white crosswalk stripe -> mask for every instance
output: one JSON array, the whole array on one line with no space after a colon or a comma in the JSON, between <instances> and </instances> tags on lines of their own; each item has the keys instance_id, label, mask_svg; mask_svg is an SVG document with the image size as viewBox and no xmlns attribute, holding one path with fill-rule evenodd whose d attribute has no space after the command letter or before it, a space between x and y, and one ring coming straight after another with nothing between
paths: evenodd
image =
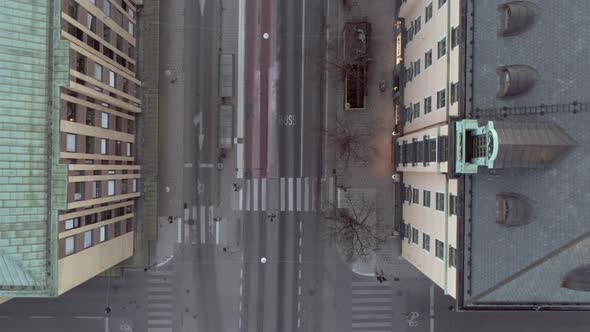
<instances>
[{"instance_id":1,"label":"white crosswalk stripe","mask_svg":"<svg viewBox=\"0 0 590 332\"><path fill-rule=\"evenodd\" d=\"M372 281L362 281L353 276L352 287L352 332L369 331L391 331L393 315L392 306L393 298L391 284L387 281L380 283L376 280Z\"/></svg>"},{"instance_id":2,"label":"white crosswalk stripe","mask_svg":"<svg viewBox=\"0 0 590 332\"><path fill-rule=\"evenodd\" d=\"M277 209L280 211L318 211L320 202L316 202L316 197L320 197L316 191L319 187L317 178L303 177L282 177L278 179L272 180L265 178L246 179L235 193L232 202L232 206L234 210L252 211L269 211L266 209ZM276 206L273 208L269 202L273 198L272 195L279 196L275 202ZM270 184L276 184L273 189Z\"/></svg>"},{"instance_id":3,"label":"white crosswalk stripe","mask_svg":"<svg viewBox=\"0 0 590 332\"><path fill-rule=\"evenodd\" d=\"M147 272L147 314L148 318L147 322L148 332L172 332L173 328L173 287L173 270L151 270Z\"/></svg>"}]
</instances>

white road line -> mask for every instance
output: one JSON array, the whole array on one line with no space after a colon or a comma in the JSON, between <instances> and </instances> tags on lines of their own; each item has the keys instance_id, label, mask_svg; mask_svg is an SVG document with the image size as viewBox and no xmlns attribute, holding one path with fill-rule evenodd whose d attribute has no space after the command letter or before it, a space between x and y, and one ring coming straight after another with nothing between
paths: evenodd
<instances>
[{"instance_id":1,"label":"white road line","mask_svg":"<svg viewBox=\"0 0 590 332\"><path fill-rule=\"evenodd\" d=\"M280 179L280 211L284 211L285 209L285 179L286 178L282 177Z\"/></svg>"},{"instance_id":2,"label":"white road line","mask_svg":"<svg viewBox=\"0 0 590 332\"><path fill-rule=\"evenodd\" d=\"M311 190L310 194L311 208L312 211L315 211L315 201L316 183L316 179L313 179L311 182Z\"/></svg>"},{"instance_id":3,"label":"white road line","mask_svg":"<svg viewBox=\"0 0 590 332\"><path fill-rule=\"evenodd\" d=\"M297 211L301 211L302 207L302 203L303 197L302 199L303 194L302 185L302 178L297 178L296 185L296 209Z\"/></svg>"},{"instance_id":4,"label":"white road line","mask_svg":"<svg viewBox=\"0 0 590 332\"><path fill-rule=\"evenodd\" d=\"M434 285L432 284L431 283L429 291L430 295L430 332L434 332L434 323L435 325L434 318L435 311L434 308Z\"/></svg>"},{"instance_id":5,"label":"white road line","mask_svg":"<svg viewBox=\"0 0 590 332\"><path fill-rule=\"evenodd\" d=\"M184 166L186 168L192 168L193 166L193 164L191 163L185 163Z\"/></svg>"},{"instance_id":6,"label":"white road line","mask_svg":"<svg viewBox=\"0 0 590 332\"><path fill-rule=\"evenodd\" d=\"M244 209L244 210L249 211L251 210L250 198L251 194L251 179L247 179L246 182L246 194L245 192L246 198L246 205Z\"/></svg>"},{"instance_id":7,"label":"white road line","mask_svg":"<svg viewBox=\"0 0 590 332\"><path fill-rule=\"evenodd\" d=\"M298 286L298 294L300 297L301 293L301 286Z\"/></svg>"},{"instance_id":8,"label":"white road line","mask_svg":"<svg viewBox=\"0 0 590 332\"><path fill-rule=\"evenodd\" d=\"M310 179L306 177L305 179L304 177L304 211L309 211L309 205L310 194L309 190L310 188L309 181Z\"/></svg>"},{"instance_id":9,"label":"white road line","mask_svg":"<svg viewBox=\"0 0 590 332\"><path fill-rule=\"evenodd\" d=\"M300 323L300 319L298 316L297 322L297 326L299 329L301 324Z\"/></svg>"},{"instance_id":10,"label":"white road line","mask_svg":"<svg viewBox=\"0 0 590 332\"><path fill-rule=\"evenodd\" d=\"M302 239L303 238L299 237L299 242L298 240L299 244L298 242L300 249L302 245Z\"/></svg>"},{"instance_id":11,"label":"white road line","mask_svg":"<svg viewBox=\"0 0 590 332\"><path fill-rule=\"evenodd\" d=\"M237 117L236 121L237 123L236 134L238 138L244 138L244 87L245 41L245 25L246 19L245 10L246 0L239 0L238 31L238 50L237 73ZM237 172L236 176L239 178L243 178L244 165L244 160L243 156L244 150L244 143L237 143Z\"/></svg>"},{"instance_id":12,"label":"white road line","mask_svg":"<svg viewBox=\"0 0 590 332\"><path fill-rule=\"evenodd\" d=\"M335 181L334 177L330 177L329 180L329 185L328 187L329 193L328 192L329 202L333 203L334 201L335 182Z\"/></svg>"},{"instance_id":13,"label":"white road line","mask_svg":"<svg viewBox=\"0 0 590 332\"><path fill-rule=\"evenodd\" d=\"M252 187L253 193L253 211L258 211L259 202L258 199L258 189L259 179L257 178L255 178L251 181L253 181Z\"/></svg>"},{"instance_id":14,"label":"white road line","mask_svg":"<svg viewBox=\"0 0 590 332\"><path fill-rule=\"evenodd\" d=\"M240 301L239 304L239 312L242 312L242 301Z\"/></svg>"},{"instance_id":15,"label":"white road line","mask_svg":"<svg viewBox=\"0 0 590 332\"><path fill-rule=\"evenodd\" d=\"M329 122L328 121L328 82L330 82L329 75L329 66L325 66L324 69L325 80L324 81L324 129L326 133L327 131ZM330 28L326 25L326 34L325 43L326 47L325 54L325 63L329 63L329 53L328 55L329 36ZM326 166L327 164L327 148L328 144L327 139L327 134L323 134L323 161ZM330 14L330 1L327 1L327 7L326 11L328 18ZM326 169L325 165L323 169Z\"/></svg>"},{"instance_id":16,"label":"white road line","mask_svg":"<svg viewBox=\"0 0 590 332\"><path fill-rule=\"evenodd\" d=\"M177 229L177 241L178 243L182 243L182 218L178 218ZM187 212L188 214L188 211Z\"/></svg>"},{"instance_id":17,"label":"white road line","mask_svg":"<svg viewBox=\"0 0 590 332\"><path fill-rule=\"evenodd\" d=\"M262 188L261 201L262 205L261 209L262 211L266 211L266 204L267 198L266 200L267 184L267 180L266 178L262 178L261 181L261 190Z\"/></svg>"},{"instance_id":18,"label":"white road line","mask_svg":"<svg viewBox=\"0 0 590 332\"><path fill-rule=\"evenodd\" d=\"M243 188L240 188L239 191L239 210L243 210L243 194L244 196Z\"/></svg>"},{"instance_id":19,"label":"white road line","mask_svg":"<svg viewBox=\"0 0 590 332\"><path fill-rule=\"evenodd\" d=\"M151 278L147 280L148 284L171 284L171 280L167 278L166 279L162 278Z\"/></svg>"},{"instance_id":20,"label":"white road line","mask_svg":"<svg viewBox=\"0 0 590 332\"><path fill-rule=\"evenodd\" d=\"M31 316L28 318L35 319L52 319L56 317L52 316Z\"/></svg>"},{"instance_id":21,"label":"white road line","mask_svg":"<svg viewBox=\"0 0 590 332\"><path fill-rule=\"evenodd\" d=\"M172 311L154 311L148 310L148 314L147 312L148 317L172 317L173 315Z\"/></svg>"},{"instance_id":22,"label":"white road line","mask_svg":"<svg viewBox=\"0 0 590 332\"><path fill-rule=\"evenodd\" d=\"M302 275L300 268L298 271L298 279L301 279L301 275Z\"/></svg>"},{"instance_id":23,"label":"white road line","mask_svg":"<svg viewBox=\"0 0 590 332\"><path fill-rule=\"evenodd\" d=\"M302 256L300 252L298 255L298 260L300 264L302 261Z\"/></svg>"},{"instance_id":24,"label":"white road line","mask_svg":"<svg viewBox=\"0 0 590 332\"><path fill-rule=\"evenodd\" d=\"M187 208L183 210L184 214L184 220L188 220L190 217L190 210Z\"/></svg>"},{"instance_id":25,"label":"white road line","mask_svg":"<svg viewBox=\"0 0 590 332\"><path fill-rule=\"evenodd\" d=\"M240 271L240 279L243 279L243 268L241 268Z\"/></svg>"},{"instance_id":26,"label":"white road line","mask_svg":"<svg viewBox=\"0 0 590 332\"><path fill-rule=\"evenodd\" d=\"M149 308L166 309L171 309L172 307L172 303L148 303L147 307Z\"/></svg>"},{"instance_id":27,"label":"white road line","mask_svg":"<svg viewBox=\"0 0 590 332\"><path fill-rule=\"evenodd\" d=\"M201 243L205 243L206 241L206 222L207 222L204 218L200 220L200 239Z\"/></svg>"},{"instance_id":28,"label":"white road line","mask_svg":"<svg viewBox=\"0 0 590 332\"><path fill-rule=\"evenodd\" d=\"M241 283L239 289L239 294L242 295L243 291L243 287Z\"/></svg>"},{"instance_id":29,"label":"white road line","mask_svg":"<svg viewBox=\"0 0 590 332\"><path fill-rule=\"evenodd\" d=\"M148 287L148 292L172 292L172 287L166 286L160 286L156 287Z\"/></svg>"},{"instance_id":30,"label":"white road line","mask_svg":"<svg viewBox=\"0 0 590 332\"><path fill-rule=\"evenodd\" d=\"M300 158L300 177L304 176L303 175L303 171L304 157L303 159L304 125L304 91L305 77L304 79L305 57L305 5L307 1L303 0L302 7L302 29L301 36L302 34L301 57L302 61L301 68L301 121L300 128L301 126Z\"/></svg>"},{"instance_id":31,"label":"white road line","mask_svg":"<svg viewBox=\"0 0 590 332\"><path fill-rule=\"evenodd\" d=\"M208 164L199 164L199 167L202 168L214 168L215 166L215 164L210 163Z\"/></svg>"},{"instance_id":32,"label":"white road line","mask_svg":"<svg viewBox=\"0 0 590 332\"><path fill-rule=\"evenodd\" d=\"M109 332L110 325L109 322L109 318L107 317L104 318L105 328L105 332Z\"/></svg>"},{"instance_id":33,"label":"white road line","mask_svg":"<svg viewBox=\"0 0 590 332\"><path fill-rule=\"evenodd\" d=\"M218 244L220 243L220 222L218 221L216 222L215 223L215 243Z\"/></svg>"},{"instance_id":34,"label":"white road line","mask_svg":"<svg viewBox=\"0 0 590 332\"><path fill-rule=\"evenodd\" d=\"M297 305L298 311L301 311L301 303L299 300Z\"/></svg>"},{"instance_id":35,"label":"white road line","mask_svg":"<svg viewBox=\"0 0 590 332\"><path fill-rule=\"evenodd\" d=\"M302 221L299 221L299 230L301 233L302 229Z\"/></svg>"},{"instance_id":36,"label":"white road line","mask_svg":"<svg viewBox=\"0 0 590 332\"><path fill-rule=\"evenodd\" d=\"M172 300L173 298L172 294L157 295L149 294L148 297L148 301L153 300Z\"/></svg>"},{"instance_id":37,"label":"white road line","mask_svg":"<svg viewBox=\"0 0 590 332\"><path fill-rule=\"evenodd\" d=\"M148 327L148 332L172 332L172 328L170 327L164 327L166 328L160 327Z\"/></svg>"},{"instance_id":38,"label":"white road line","mask_svg":"<svg viewBox=\"0 0 590 332\"><path fill-rule=\"evenodd\" d=\"M98 316L76 316L73 318L82 319L96 319L96 320L100 319L104 319L106 317ZM9 318L9 316L0 316L0 318Z\"/></svg>"},{"instance_id":39,"label":"white road line","mask_svg":"<svg viewBox=\"0 0 590 332\"><path fill-rule=\"evenodd\" d=\"M196 205L195 205L193 206L192 207L192 219L195 220L198 218L198 209Z\"/></svg>"},{"instance_id":40,"label":"white road line","mask_svg":"<svg viewBox=\"0 0 590 332\"><path fill-rule=\"evenodd\" d=\"M293 185L293 178L288 178L288 188L287 186L288 194L288 204L289 208L288 209L289 211L293 211L293 190L295 189Z\"/></svg>"},{"instance_id":41,"label":"white road line","mask_svg":"<svg viewBox=\"0 0 590 332\"><path fill-rule=\"evenodd\" d=\"M166 319L157 319L153 320L148 320L148 325L172 325L172 320Z\"/></svg>"},{"instance_id":42,"label":"white road line","mask_svg":"<svg viewBox=\"0 0 590 332\"><path fill-rule=\"evenodd\" d=\"M239 324L238 324L240 329L241 329L242 323L242 319L240 316L239 320Z\"/></svg>"}]
</instances>

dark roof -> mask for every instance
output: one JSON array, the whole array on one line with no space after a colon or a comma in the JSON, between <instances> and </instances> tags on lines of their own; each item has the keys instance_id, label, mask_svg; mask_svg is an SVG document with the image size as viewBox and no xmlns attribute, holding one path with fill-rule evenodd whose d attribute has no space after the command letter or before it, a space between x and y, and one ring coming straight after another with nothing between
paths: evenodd
<instances>
[{"instance_id":1,"label":"dark roof","mask_svg":"<svg viewBox=\"0 0 590 332\"><path fill-rule=\"evenodd\" d=\"M465 218L466 232L472 235L465 237L464 304L506 305L531 304L555 306L584 304L590 306L590 292L575 291L562 287L562 280L568 272L590 261L590 143L590 94L590 62L588 58L590 27L590 20L586 14L590 11L590 2L583 0L572 0L567 7L551 1L537 2L539 12L534 25L523 33L508 37L498 36L497 1L477 1L475 7L467 7L468 25L474 24L473 62L467 61L468 69L473 69L473 88L466 94L473 93L472 105L467 101L467 117L496 121L519 122L543 121L555 123L576 142L576 146L551 168L495 171L482 170L468 179L466 191L472 190L472 196L466 195L467 204L472 203ZM513 192L526 195L532 202L532 222L519 227L506 227L496 223L496 193ZM533 67L539 75L535 85L524 94L500 99L496 95L498 88L497 68L504 65L527 65ZM469 19L471 10L474 14L473 20Z\"/></svg>"}]
</instances>

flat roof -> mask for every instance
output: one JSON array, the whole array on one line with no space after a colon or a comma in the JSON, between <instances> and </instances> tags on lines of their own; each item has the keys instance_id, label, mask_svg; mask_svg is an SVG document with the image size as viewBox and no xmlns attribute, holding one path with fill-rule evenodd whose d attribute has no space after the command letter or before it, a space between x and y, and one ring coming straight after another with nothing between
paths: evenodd
<instances>
[{"instance_id":1,"label":"flat roof","mask_svg":"<svg viewBox=\"0 0 590 332\"><path fill-rule=\"evenodd\" d=\"M538 12L531 28L520 34L508 37L497 36L499 18L496 1L481 1L473 8L469 3L467 17L473 12L473 19L467 19L468 25L473 24L473 62L468 61L467 71L473 69L473 86L467 94L472 93L472 104L467 103L466 118L478 118L483 124L487 121L530 122L534 121L555 122L577 143L575 147L551 168L489 171L482 167L477 175L467 176L466 183L466 207L471 203L471 210L467 209L465 218L464 271L464 305L518 305L525 304L547 306L590 305L590 292L574 291L561 286L564 276L576 267L590 263L590 132L587 128L590 124L590 66L588 58L590 21L586 13L590 12L590 2L583 0L572 0L567 7L551 1L537 2ZM497 98L498 85L497 66L523 64L534 68L540 76L532 89L524 94L504 99ZM496 193L513 192L525 195L532 201L532 216L530 224L517 227L506 227L496 223Z\"/></svg>"}]
</instances>

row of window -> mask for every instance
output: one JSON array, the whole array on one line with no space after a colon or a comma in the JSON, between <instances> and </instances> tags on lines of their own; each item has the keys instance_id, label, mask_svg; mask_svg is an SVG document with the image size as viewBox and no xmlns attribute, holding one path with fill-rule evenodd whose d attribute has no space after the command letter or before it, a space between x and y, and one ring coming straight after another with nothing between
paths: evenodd
<instances>
[{"instance_id":1,"label":"row of window","mask_svg":"<svg viewBox=\"0 0 590 332\"><path fill-rule=\"evenodd\" d=\"M404 231L404 238L415 245L419 245L419 241L420 237L419 230L413 227L409 224L405 224ZM439 258L440 260L444 260L445 250L445 243L435 238L435 257ZM457 249L452 246L449 246L448 257L448 263L449 267L456 267ZM422 236L422 247L425 251L430 253L431 249L431 244L430 235L423 231Z\"/></svg>"},{"instance_id":2,"label":"row of window","mask_svg":"<svg viewBox=\"0 0 590 332\"><path fill-rule=\"evenodd\" d=\"M412 120L421 116L421 105L420 101L415 103L411 104L404 109L404 122L411 122ZM446 88L441 90L437 91L436 102L436 109L443 109L446 105ZM458 102L458 83L454 81L451 85L451 104ZM428 114L432 112L432 96L428 96L424 98L424 115Z\"/></svg>"},{"instance_id":3,"label":"row of window","mask_svg":"<svg viewBox=\"0 0 590 332\"><path fill-rule=\"evenodd\" d=\"M402 200L410 204L420 205L420 189L409 186L404 186L404 190L402 192L403 195ZM450 193L449 198L449 215L457 215L457 196ZM444 212L444 193L436 192L435 203L435 209L438 211ZM422 205L427 208L431 208L431 191L423 189L422 192Z\"/></svg>"},{"instance_id":4,"label":"row of window","mask_svg":"<svg viewBox=\"0 0 590 332\"><path fill-rule=\"evenodd\" d=\"M123 129L122 122L123 121L121 117L111 115L110 113L104 112L100 112L100 126L105 129L113 129L117 131L122 132ZM67 121L74 122L78 122L78 113L77 108L79 107L76 103L66 102L66 117ZM87 108L86 111L86 115L85 124L91 126L96 126L95 113L98 112L93 109ZM133 121L128 119L127 122L127 133L132 134L133 132ZM111 118L115 118L114 125L114 129L111 123Z\"/></svg>"},{"instance_id":5,"label":"row of window","mask_svg":"<svg viewBox=\"0 0 590 332\"><path fill-rule=\"evenodd\" d=\"M93 14L87 13L87 28L93 32L96 32L96 18ZM112 3L108 0L103 0L103 4L101 9L106 16L111 17L112 11ZM68 5L70 17L71 16L75 18L77 17L77 4L74 0L70 0ZM127 30L132 36L135 36L135 28L134 24L130 21L128 21ZM130 8L128 8L128 13L131 17L135 17L135 12ZM93 4L96 6L96 0L88 0Z\"/></svg>"},{"instance_id":6,"label":"row of window","mask_svg":"<svg viewBox=\"0 0 590 332\"><path fill-rule=\"evenodd\" d=\"M65 256L67 256L91 247L96 244L101 243L109 240L109 228L112 227L114 231L113 238L117 237L121 235L121 222L116 222L110 225L105 225L100 227L99 230L98 242L96 243L93 234L93 230L86 231L82 234L83 238L83 248L76 248L76 234L65 238ZM126 232L130 232L132 227L132 223L129 219L126 223Z\"/></svg>"},{"instance_id":7,"label":"row of window","mask_svg":"<svg viewBox=\"0 0 590 332\"><path fill-rule=\"evenodd\" d=\"M409 164L416 166L422 162L424 166L428 166L432 162L444 162L448 161L448 148L449 150L448 136L440 136L433 138L425 135L421 141L415 138L410 142L402 141L402 144L398 144L395 150L394 159L397 163L401 163L403 167Z\"/></svg>"},{"instance_id":8,"label":"row of window","mask_svg":"<svg viewBox=\"0 0 590 332\"><path fill-rule=\"evenodd\" d=\"M78 152L77 139L78 141L78 135L69 133L66 136L66 152L74 153ZM95 154L95 143L96 137L86 136L86 144L85 153ZM109 139L104 138L100 138L100 155L109 155ZM114 156L115 155L119 156L122 155L122 150L121 141L116 141L115 150ZM132 156L132 144L128 142L124 144L126 147L125 154L128 158Z\"/></svg>"},{"instance_id":9,"label":"row of window","mask_svg":"<svg viewBox=\"0 0 590 332\"><path fill-rule=\"evenodd\" d=\"M410 27L408 30L408 39L411 40L413 39L414 35L418 34L418 33L421 29L421 16L418 16L417 18L410 22ZM430 4L425 7L425 24L429 22L433 15L433 3L431 2ZM446 0L438 0L438 8L440 9L446 2Z\"/></svg>"},{"instance_id":10,"label":"row of window","mask_svg":"<svg viewBox=\"0 0 590 332\"><path fill-rule=\"evenodd\" d=\"M85 182L74 182L74 200L76 201L84 199L85 187ZM102 197L102 181L92 181L91 184L92 188L91 192L91 196L93 199ZM114 196L116 192L116 180L107 180L107 196ZM128 184L128 179L121 179L121 193L125 194L129 191ZM138 189L138 183L136 177L131 180L131 190L134 194Z\"/></svg>"}]
</instances>

